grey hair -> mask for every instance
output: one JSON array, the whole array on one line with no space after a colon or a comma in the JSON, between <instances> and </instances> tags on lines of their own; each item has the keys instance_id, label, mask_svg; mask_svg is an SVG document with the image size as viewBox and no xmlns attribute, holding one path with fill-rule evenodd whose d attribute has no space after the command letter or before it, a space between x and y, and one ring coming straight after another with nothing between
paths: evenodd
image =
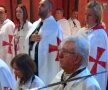
<instances>
[{"instance_id":1,"label":"grey hair","mask_svg":"<svg viewBox=\"0 0 108 90\"><path fill-rule=\"evenodd\" d=\"M76 52L82 56L82 66L87 67L88 63L89 55L89 43L87 39L87 38L84 37L80 35L74 35L76 36L71 36L67 38L61 43L61 48L63 46L65 42L70 41L75 42L76 48Z\"/></svg>"},{"instance_id":2,"label":"grey hair","mask_svg":"<svg viewBox=\"0 0 108 90\"><path fill-rule=\"evenodd\" d=\"M101 4L99 2L95 1L92 1L88 3L86 8L89 8L94 10L95 11L95 15L97 19L97 23L99 24L102 23L103 15L103 8Z\"/></svg>"}]
</instances>

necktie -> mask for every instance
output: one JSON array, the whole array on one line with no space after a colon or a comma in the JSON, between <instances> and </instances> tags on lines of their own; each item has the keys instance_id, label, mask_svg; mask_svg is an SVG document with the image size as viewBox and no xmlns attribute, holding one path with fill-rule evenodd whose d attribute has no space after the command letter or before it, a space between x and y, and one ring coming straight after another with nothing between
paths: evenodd
<instances>
[{"instance_id":1,"label":"necktie","mask_svg":"<svg viewBox=\"0 0 108 90\"><path fill-rule=\"evenodd\" d=\"M39 76L38 75L38 48L39 42L38 42L35 47L35 51L34 55L35 53L34 57L35 55L35 60L34 60L37 67L37 69L35 73L35 75ZM40 22L39 24L32 34L36 32L37 30L39 32L40 29L43 24L43 22ZM29 41L29 55L31 50L32 50L33 46L33 44L36 42L32 41L30 43ZM30 39L28 40L30 41Z\"/></svg>"},{"instance_id":2,"label":"necktie","mask_svg":"<svg viewBox=\"0 0 108 90\"><path fill-rule=\"evenodd\" d=\"M38 42L35 47L35 61L37 68L37 69L35 73L35 75L39 76L38 75L38 50L39 42ZM40 29L43 24L43 22L40 22L40 24L37 30L39 32Z\"/></svg>"}]
</instances>

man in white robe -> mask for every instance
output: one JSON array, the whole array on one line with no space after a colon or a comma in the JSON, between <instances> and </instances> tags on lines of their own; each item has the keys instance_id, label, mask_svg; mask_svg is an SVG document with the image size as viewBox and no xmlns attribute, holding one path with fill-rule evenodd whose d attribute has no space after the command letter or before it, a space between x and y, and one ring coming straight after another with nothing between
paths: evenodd
<instances>
[{"instance_id":1,"label":"man in white robe","mask_svg":"<svg viewBox=\"0 0 108 90\"><path fill-rule=\"evenodd\" d=\"M11 59L14 57L14 39L13 34L15 26L13 22L5 17L8 16L6 14L7 12L5 7L4 6L0 6L0 58L3 60L10 66Z\"/></svg>"},{"instance_id":2,"label":"man in white robe","mask_svg":"<svg viewBox=\"0 0 108 90\"><path fill-rule=\"evenodd\" d=\"M44 84L48 84L50 82L60 69L58 61L58 47L62 39L62 33L59 26L53 16L50 15L51 3L49 0L41 0L40 3L39 12L39 16L42 18L40 19L33 24L33 27L31 31L27 36L30 37L30 41L34 42L32 46L32 49L30 49L30 54L36 61L36 50L35 52L37 44L38 44L38 61L35 63L38 63L38 74L41 79L46 83ZM35 28L37 28L42 20L43 24L40 28L39 31ZM31 44L29 47L31 48ZM35 30L36 29L36 32Z\"/></svg>"},{"instance_id":3,"label":"man in white robe","mask_svg":"<svg viewBox=\"0 0 108 90\"><path fill-rule=\"evenodd\" d=\"M87 68L88 64L89 50L89 44L88 42L84 37L80 36L72 36L74 37L70 37L65 40L61 43L61 47L59 51L59 55L60 65L61 66L63 70L60 71L56 76L51 83L54 83L71 79L85 76L90 75L91 75L89 70ZM48 90L101 90L101 89L98 83L94 77L92 76L93 77L84 78L77 80L71 81L66 83L53 86L48 88Z\"/></svg>"},{"instance_id":4,"label":"man in white robe","mask_svg":"<svg viewBox=\"0 0 108 90\"><path fill-rule=\"evenodd\" d=\"M78 19L78 12L75 10L73 10L72 13L72 15L68 20L71 31L71 34L74 35L79 31L81 27L80 22L81 21L78 21L77 17Z\"/></svg>"},{"instance_id":5,"label":"man in white robe","mask_svg":"<svg viewBox=\"0 0 108 90\"><path fill-rule=\"evenodd\" d=\"M71 31L70 26L68 20L64 18L63 13L64 15L64 12L62 8L57 8L56 10L55 17L57 21L60 25L62 29L64 39L70 36L71 35Z\"/></svg>"},{"instance_id":6,"label":"man in white robe","mask_svg":"<svg viewBox=\"0 0 108 90\"><path fill-rule=\"evenodd\" d=\"M14 76L11 71L7 64L2 60L0 58L0 90L14 90L15 88L16 81L15 80Z\"/></svg>"}]
</instances>

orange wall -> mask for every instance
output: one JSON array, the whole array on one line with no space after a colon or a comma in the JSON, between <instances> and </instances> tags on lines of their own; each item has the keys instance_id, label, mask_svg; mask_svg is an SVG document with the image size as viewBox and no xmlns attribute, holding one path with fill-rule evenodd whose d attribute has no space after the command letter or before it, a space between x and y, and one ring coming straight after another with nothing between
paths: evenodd
<instances>
[{"instance_id":1,"label":"orange wall","mask_svg":"<svg viewBox=\"0 0 108 90\"><path fill-rule=\"evenodd\" d=\"M28 18L30 21L30 4L29 0L22 0L22 3L26 6L28 14Z\"/></svg>"},{"instance_id":2,"label":"orange wall","mask_svg":"<svg viewBox=\"0 0 108 90\"><path fill-rule=\"evenodd\" d=\"M7 9L7 15L10 19L11 18L10 11L10 0L0 0L0 5L4 5Z\"/></svg>"},{"instance_id":3,"label":"orange wall","mask_svg":"<svg viewBox=\"0 0 108 90\"><path fill-rule=\"evenodd\" d=\"M65 12L64 16L67 18L69 18L72 12L72 10L74 7L74 1L76 0L69 0L70 1L69 4L67 4L67 2L68 0L52 0L53 6L52 13L54 16L56 8L60 7L64 9L64 14ZM38 18L38 9L39 1L41 0L22 0L22 3L26 5L28 13L29 20L31 15L32 20L31 18L32 23L33 22L37 20L38 20L39 16ZM12 0L12 9L13 13L11 13L11 9L10 7L11 3L10 5L10 0L0 0L0 5L5 5L7 7L8 13L7 11L8 18L10 18L14 20L14 22L16 22L15 15L15 11L17 4L17 0ZM85 15L84 16L85 12L85 6L88 4L86 3L90 0L79 0L78 15L79 13L78 17L80 21L82 26L86 25L85 24L85 17L84 19ZM107 7L104 11L104 16L103 20L105 23L107 28L106 30L108 33L108 15L107 17L108 13L108 0L96 0L102 3L107 3ZM30 8L30 5L30 1L32 1L32 4ZM66 5L70 5L68 6Z\"/></svg>"},{"instance_id":4,"label":"orange wall","mask_svg":"<svg viewBox=\"0 0 108 90\"><path fill-rule=\"evenodd\" d=\"M78 15L78 18L82 26L86 25L85 24L85 5L86 5L88 0L79 0Z\"/></svg>"}]
</instances>

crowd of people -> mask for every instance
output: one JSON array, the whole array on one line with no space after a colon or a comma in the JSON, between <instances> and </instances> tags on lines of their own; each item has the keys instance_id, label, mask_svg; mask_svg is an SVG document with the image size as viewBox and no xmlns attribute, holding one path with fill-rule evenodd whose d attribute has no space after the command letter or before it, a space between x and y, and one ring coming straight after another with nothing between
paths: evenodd
<instances>
[{"instance_id":1,"label":"crowd of people","mask_svg":"<svg viewBox=\"0 0 108 90\"><path fill-rule=\"evenodd\" d=\"M19 4L16 8L16 13L15 13L18 24L16 25L9 19L7 17L7 10L5 6L0 5L0 73L0 90L37 90L39 87L43 90L107 90L108 84L108 73L96 74L99 72L108 71L108 40L107 34L103 25L103 9L100 3L96 1L90 1L87 5L85 9L85 20L86 24L83 28L78 20L78 10L72 10L72 16L67 20L64 16L64 11L61 7L56 9L55 15L52 15L51 11L52 9L52 2L49 0L40 0L38 9L38 13L39 19L32 24L28 19L28 15L27 10L25 5ZM68 82L71 78L73 80ZM90 77L85 77L90 75Z\"/></svg>"}]
</instances>

